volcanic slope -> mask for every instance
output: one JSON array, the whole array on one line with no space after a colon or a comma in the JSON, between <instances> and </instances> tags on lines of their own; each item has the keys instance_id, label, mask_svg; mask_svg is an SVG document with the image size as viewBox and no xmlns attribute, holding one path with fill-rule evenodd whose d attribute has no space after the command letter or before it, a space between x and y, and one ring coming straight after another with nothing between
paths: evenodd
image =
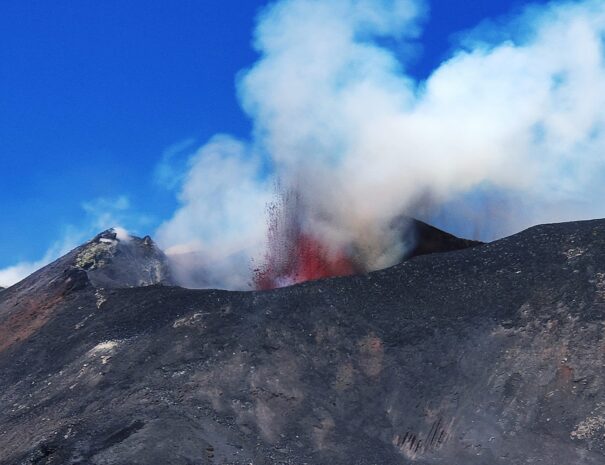
<instances>
[{"instance_id":1,"label":"volcanic slope","mask_svg":"<svg viewBox=\"0 0 605 465\"><path fill-rule=\"evenodd\" d=\"M451 252L418 256L392 268L362 276L323 280L266 292L195 291L159 285L144 287L96 287L87 270L77 265L77 251L0 294L0 329L18 317L37 323L32 330L22 321L20 336L3 345L0 354L0 464L12 464L316 464L369 465L406 464L483 465L540 463L546 465L605 464L605 220L538 226L500 241Z\"/></svg>"}]
</instances>

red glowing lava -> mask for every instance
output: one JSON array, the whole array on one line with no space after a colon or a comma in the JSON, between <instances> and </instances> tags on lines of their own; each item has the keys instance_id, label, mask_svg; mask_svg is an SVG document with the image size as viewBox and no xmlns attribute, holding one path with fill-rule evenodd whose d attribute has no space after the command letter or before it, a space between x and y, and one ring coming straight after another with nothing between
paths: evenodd
<instances>
[{"instance_id":1,"label":"red glowing lava","mask_svg":"<svg viewBox=\"0 0 605 465\"><path fill-rule=\"evenodd\" d=\"M355 268L351 260L343 253L336 253L328 251L319 241L307 235L301 234L291 244L286 250L286 256L282 257L276 254L268 254L268 259L263 268L258 270L255 277L255 287L260 290L273 289L307 281L330 277L345 276L355 273Z\"/></svg>"},{"instance_id":2,"label":"red glowing lava","mask_svg":"<svg viewBox=\"0 0 605 465\"><path fill-rule=\"evenodd\" d=\"M323 278L350 275L356 273L356 267L353 260L342 250L335 250L322 242L317 236L303 230L301 219L302 208L298 196L294 194L283 195L279 204L272 205L269 209L268 230L268 249L264 262L260 268L255 271L254 282L254 287L259 290L267 290Z\"/></svg>"}]
</instances>

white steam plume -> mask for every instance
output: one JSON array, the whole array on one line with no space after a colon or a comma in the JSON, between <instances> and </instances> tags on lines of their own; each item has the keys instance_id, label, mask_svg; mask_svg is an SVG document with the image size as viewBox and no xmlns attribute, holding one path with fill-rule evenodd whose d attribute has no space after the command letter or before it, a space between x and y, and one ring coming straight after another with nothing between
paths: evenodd
<instances>
[{"instance_id":1,"label":"white steam plume","mask_svg":"<svg viewBox=\"0 0 605 465\"><path fill-rule=\"evenodd\" d=\"M261 162L251 149L244 144L228 136L216 136L191 159L191 166L179 197L183 205L169 222L162 225L157 232L158 243L168 247L164 250L171 259L175 276L181 284L190 287L207 286L240 289L249 287L252 259L261 260L265 234L264 210L271 197L267 182L262 175Z\"/></svg>"},{"instance_id":2,"label":"white steam plume","mask_svg":"<svg viewBox=\"0 0 605 465\"><path fill-rule=\"evenodd\" d=\"M255 123L252 141L246 145L229 139L214 140L200 151L183 186L182 207L160 230L160 242L165 245L193 244L199 260L195 266L221 270L211 284L223 287L241 287L247 280L241 259L263 257L264 206L271 193L258 154L263 154L282 185L296 190L304 207L304 227L336 247L353 243L362 251L368 269L391 265L402 256L401 236L390 230L392 221L403 213L452 218L465 213L472 222L479 199L506 198L509 210L488 217L489 239L534 223L604 215L605 145L605 70L604 66L605 4L601 1L555 2L543 7L534 7L483 39L481 29L468 34L463 44L422 83L406 74L406 63L384 43L412 44L419 32L418 24L424 13L423 4L412 0L281 0L262 12L254 42L261 57L242 77L238 86L242 104ZM193 278L187 285L205 284Z\"/></svg>"}]
</instances>

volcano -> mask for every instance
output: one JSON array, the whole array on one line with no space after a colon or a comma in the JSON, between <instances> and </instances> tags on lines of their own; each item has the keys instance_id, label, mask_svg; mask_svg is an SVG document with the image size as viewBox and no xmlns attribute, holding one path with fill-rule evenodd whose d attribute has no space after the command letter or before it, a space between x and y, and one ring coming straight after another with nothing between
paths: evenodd
<instances>
[{"instance_id":1,"label":"volcano","mask_svg":"<svg viewBox=\"0 0 605 465\"><path fill-rule=\"evenodd\" d=\"M256 290L268 290L317 279L349 276L365 272L362 265L357 262L354 255L344 250L334 252L325 246L317 239L312 236L297 231L290 239L287 245L279 249L271 249L264 267L256 271L254 282ZM401 236L407 236L408 241L412 244L401 259L405 260L422 255L457 250L480 245L479 241L464 239L457 237L418 220L405 218L401 229Z\"/></svg>"},{"instance_id":2,"label":"volcano","mask_svg":"<svg viewBox=\"0 0 605 465\"><path fill-rule=\"evenodd\" d=\"M165 258L149 237L124 239L110 229L0 294L0 465L103 464L331 464L512 465L529 463L602 465L605 461L605 331L605 220L537 226L508 238L485 244L466 242L427 226L418 225L418 249L397 266L371 273L312 281L275 290L243 292L185 289L174 286Z\"/></svg>"},{"instance_id":3,"label":"volcano","mask_svg":"<svg viewBox=\"0 0 605 465\"><path fill-rule=\"evenodd\" d=\"M362 274L372 270L358 249L360 245L353 242L337 246L325 240L312 228L305 227L306 208L296 191L277 192L276 201L268 207L267 238L267 251L263 262L260 267L254 270L253 287L257 290L269 290L318 279ZM391 257L396 262L425 254L462 249L479 245L480 242L459 238L413 218L400 215L390 226L396 242L401 244L402 252L397 256Z\"/></svg>"}]
</instances>

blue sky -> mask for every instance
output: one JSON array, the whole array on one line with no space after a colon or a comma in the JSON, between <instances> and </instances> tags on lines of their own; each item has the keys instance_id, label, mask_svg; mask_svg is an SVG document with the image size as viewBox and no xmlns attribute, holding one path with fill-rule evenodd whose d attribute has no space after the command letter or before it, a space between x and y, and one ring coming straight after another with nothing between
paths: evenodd
<instances>
[{"instance_id":1,"label":"blue sky","mask_svg":"<svg viewBox=\"0 0 605 465\"><path fill-rule=\"evenodd\" d=\"M256 58L250 42L257 11L268 2L232 0L128 1L64 1L23 0L0 2L0 152L0 268L26 260L36 260L71 231L88 230L105 211L121 212L136 211L138 220L128 226L139 234L152 233L177 207L176 195L169 178L158 183L158 165L205 143L213 134L226 132L246 138L251 124L240 108L235 89L236 72L252 65ZM481 0L431 1L431 10L420 39L421 46L409 72L420 80L448 55L454 33L518 9L528 2Z\"/></svg>"}]
</instances>

